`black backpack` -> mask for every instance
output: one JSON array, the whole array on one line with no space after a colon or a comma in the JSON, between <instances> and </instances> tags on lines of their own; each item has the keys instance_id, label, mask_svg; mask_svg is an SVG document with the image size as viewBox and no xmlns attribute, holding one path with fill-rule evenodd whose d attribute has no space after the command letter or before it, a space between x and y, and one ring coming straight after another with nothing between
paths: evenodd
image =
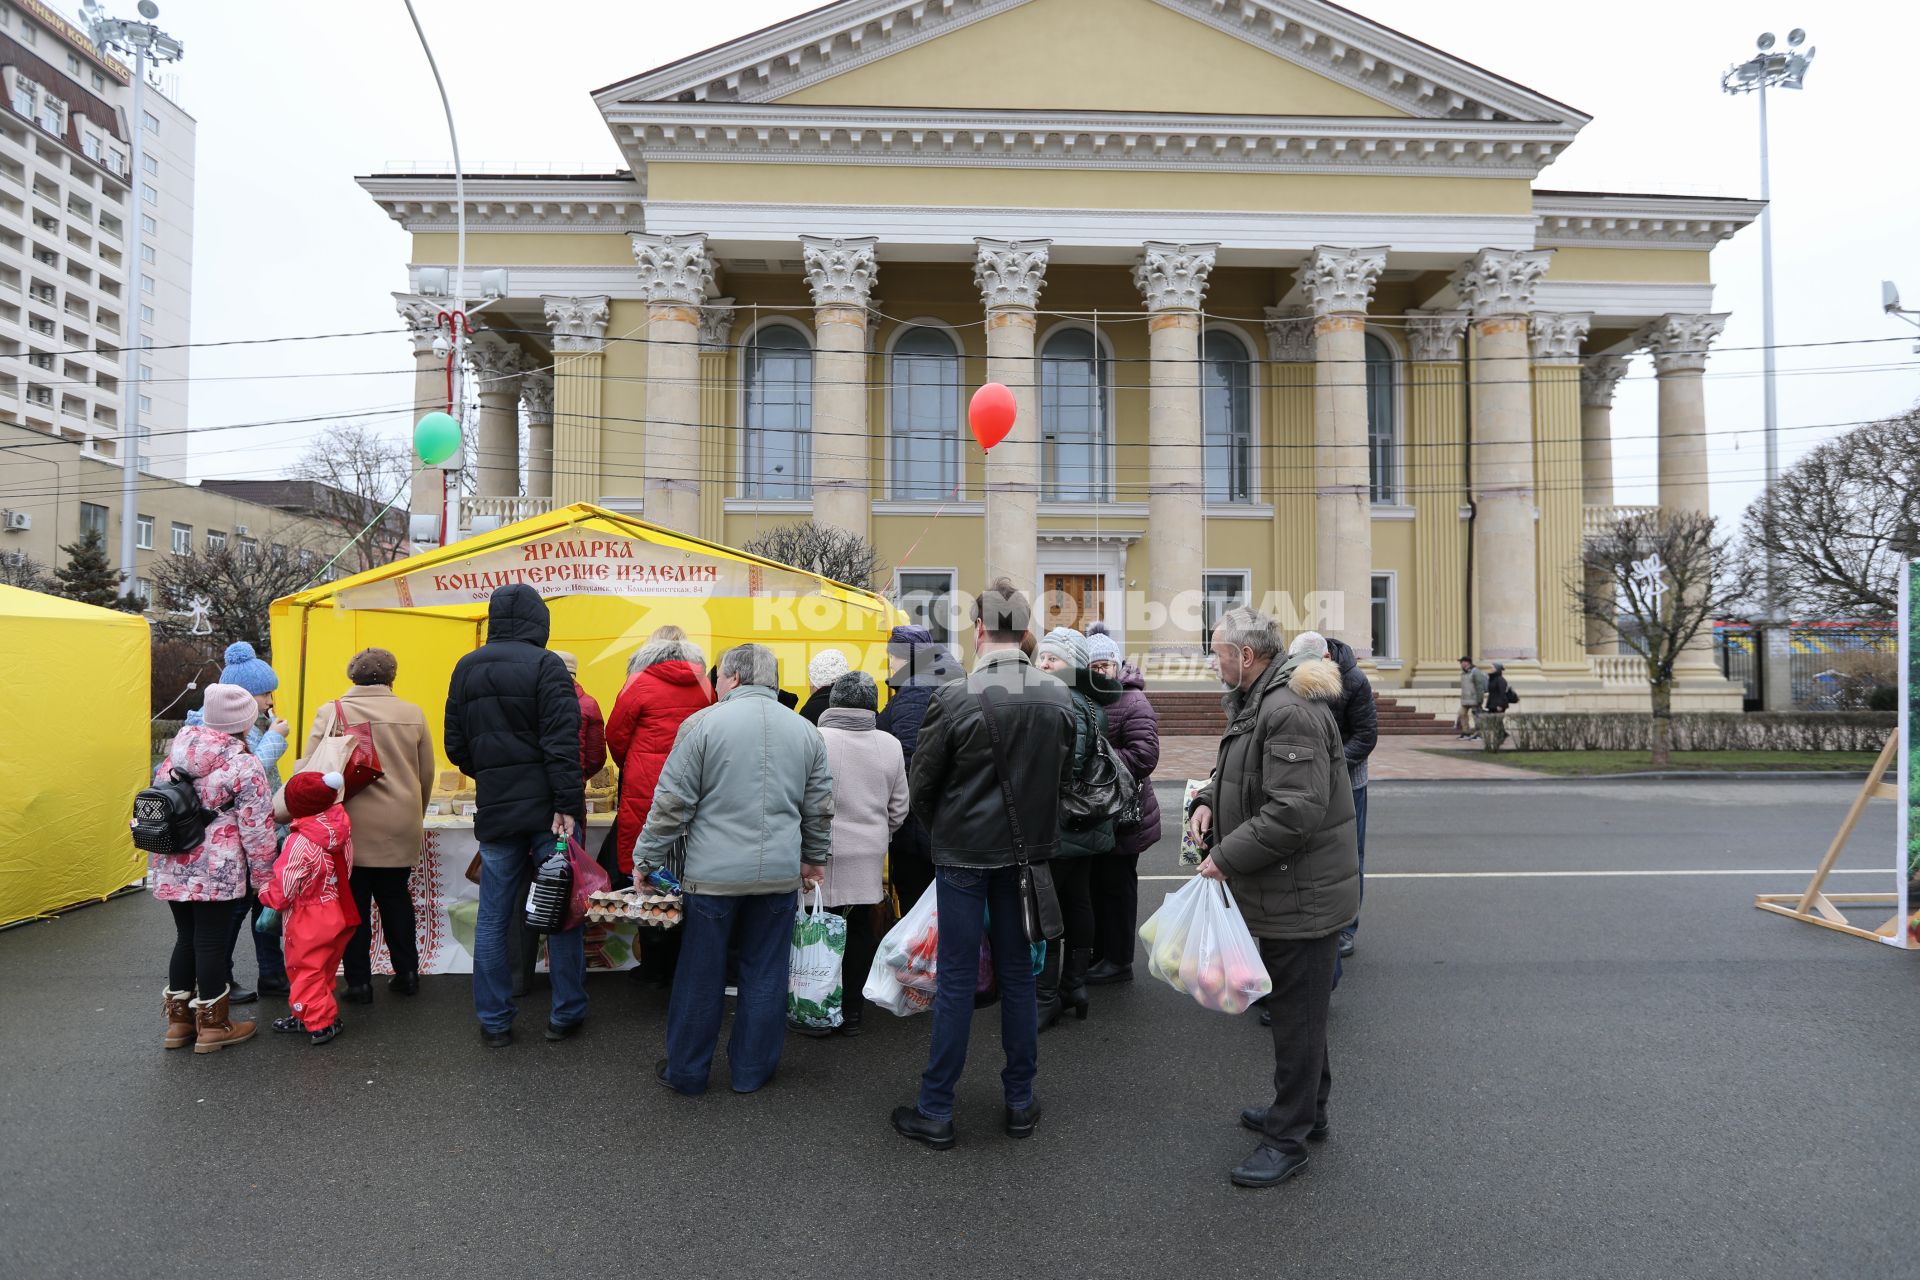
<instances>
[{"instance_id":1,"label":"black backpack","mask_svg":"<svg viewBox=\"0 0 1920 1280\"><path fill-rule=\"evenodd\" d=\"M145 852L166 856L185 856L197 850L203 841L207 828L219 814L233 806L227 805L216 811L205 808L201 803L192 778L178 769L173 769L169 780L153 784L136 795L133 806L132 837L135 847Z\"/></svg>"}]
</instances>

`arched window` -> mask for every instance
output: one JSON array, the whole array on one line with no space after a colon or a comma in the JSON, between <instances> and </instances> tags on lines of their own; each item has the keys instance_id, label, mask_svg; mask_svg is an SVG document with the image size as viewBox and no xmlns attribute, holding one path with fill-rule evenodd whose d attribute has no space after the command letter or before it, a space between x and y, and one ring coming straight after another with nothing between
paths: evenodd
<instances>
[{"instance_id":1,"label":"arched window","mask_svg":"<svg viewBox=\"0 0 1920 1280\"><path fill-rule=\"evenodd\" d=\"M1393 353L1387 342L1375 334L1367 334L1364 339L1368 422L1368 447L1372 503L1393 504L1399 500L1398 451L1398 424L1395 418L1395 361Z\"/></svg>"},{"instance_id":2,"label":"arched window","mask_svg":"<svg viewBox=\"0 0 1920 1280\"><path fill-rule=\"evenodd\" d=\"M1250 382L1250 356L1244 343L1230 333L1215 330L1203 334L1201 378L1206 500L1215 503L1251 503L1254 496L1254 458Z\"/></svg>"},{"instance_id":3,"label":"arched window","mask_svg":"<svg viewBox=\"0 0 1920 1280\"><path fill-rule=\"evenodd\" d=\"M1106 498L1107 482L1109 364L1093 333L1079 329L1062 329L1046 342L1041 353L1042 486L1044 500L1055 502L1097 502Z\"/></svg>"},{"instance_id":4,"label":"arched window","mask_svg":"<svg viewBox=\"0 0 1920 1280\"><path fill-rule=\"evenodd\" d=\"M906 330L894 343L890 362L891 496L896 499L939 500L953 495L958 479L958 434L962 420L959 353L953 340L944 330L922 326Z\"/></svg>"},{"instance_id":5,"label":"arched window","mask_svg":"<svg viewBox=\"0 0 1920 1280\"><path fill-rule=\"evenodd\" d=\"M788 325L772 325L754 332L743 349L745 394L744 433L742 438L741 489L743 497L761 499L806 499L810 494L812 352L806 335Z\"/></svg>"}]
</instances>

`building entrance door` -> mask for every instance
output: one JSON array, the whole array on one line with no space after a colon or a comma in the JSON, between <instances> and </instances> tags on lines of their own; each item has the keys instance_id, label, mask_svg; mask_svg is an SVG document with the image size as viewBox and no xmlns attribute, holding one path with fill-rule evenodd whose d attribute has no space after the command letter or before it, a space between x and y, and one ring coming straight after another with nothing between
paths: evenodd
<instances>
[{"instance_id":1,"label":"building entrance door","mask_svg":"<svg viewBox=\"0 0 1920 1280\"><path fill-rule=\"evenodd\" d=\"M1091 623L1105 620L1104 601L1105 576L1097 573L1048 573L1043 577L1046 629L1062 626L1084 632Z\"/></svg>"}]
</instances>

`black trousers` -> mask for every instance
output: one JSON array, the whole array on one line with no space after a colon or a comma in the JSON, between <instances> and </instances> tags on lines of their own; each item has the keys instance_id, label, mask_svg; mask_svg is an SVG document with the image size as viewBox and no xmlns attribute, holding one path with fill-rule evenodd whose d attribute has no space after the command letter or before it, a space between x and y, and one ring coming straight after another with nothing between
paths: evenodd
<instances>
[{"instance_id":1,"label":"black trousers","mask_svg":"<svg viewBox=\"0 0 1920 1280\"><path fill-rule=\"evenodd\" d=\"M239 908L237 901L203 902L175 902L168 903L176 929L176 940L170 957L168 983L172 991L198 992L202 999L215 999L229 986L231 979L232 927Z\"/></svg>"},{"instance_id":2,"label":"black trousers","mask_svg":"<svg viewBox=\"0 0 1920 1280\"><path fill-rule=\"evenodd\" d=\"M1116 852L1093 858L1091 887L1095 922L1095 958L1120 966L1131 966L1135 955L1138 924L1138 854L1123 854Z\"/></svg>"},{"instance_id":3,"label":"black trousers","mask_svg":"<svg viewBox=\"0 0 1920 1280\"><path fill-rule=\"evenodd\" d=\"M904 847L904 842L896 840L889 855L889 879L897 893L902 913L910 911L934 882L934 867L929 856L917 850ZM911 823L917 821L909 816L907 821Z\"/></svg>"},{"instance_id":4,"label":"black trousers","mask_svg":"<svg viewBox=\"0 0 1920 1280\"><path fill-rule=\"evenodd\" d=\"M1289 1155L1304 1155L1306 1134L1318 1120L1324 1120L1332 1081L1327 1044L1327 1021L1339 939L1337 932L1322 938L1306 940L1257 939L1261 954L1274 986L1264 1006L1271 1014L1275 1059L1275 1097L1266 1114L1262 1142Z\"/></svg>"},{"instance_id":5,"label":"black trousers","mask_svg":"<svg viewBox=\"0 0 1920 1280\"><path fill-rule=\"evenodd\" d=\"M372 908L377 902L381 925L395 974L416 973L419 967L414 909L410 889L411 867L353 867L350 876L351 893L362 922L350 938L344 958L345 979L350 986L367 986L371 980Z\"/></svg>"},{"instance_id":6,"label":"black trousers","mask_svg":"<svg viewBox=\"0 0 1920 1280\"><path fill-rule=\"evenodd\" d=\"M859 904L832 908L847 920L847 933L842 974L843 996L843 1010L849 1018L859 1019L864 1007L863 989L877 953L879 935L873 926L877 905Z\"/></svg>"},{"instance_id":7,"label":"black trousers","mask_svg":"<svg viewBox=\"0 0 1920 1280\"><path fill-rule=\"evenodd\" d=\"M1093 949L1095 938L1095 917L1091 885L1093 864L1106 855L1054 857L1049 863L1065 926L1064 942L1068 952Z\"/></svg>"}]
</instances>

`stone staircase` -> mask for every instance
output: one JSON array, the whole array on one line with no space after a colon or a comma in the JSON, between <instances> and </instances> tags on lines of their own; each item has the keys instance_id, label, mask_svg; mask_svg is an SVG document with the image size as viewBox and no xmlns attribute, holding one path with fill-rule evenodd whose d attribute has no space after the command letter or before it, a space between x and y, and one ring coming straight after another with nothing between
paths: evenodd
<instances>
[{"instance_id":1,"label":"stone staircase","mask_svg":"<svg viewBox=\"0 0 1920 1280\"><path fill-rule=\"evenodd\" d=\"M1159 731L1162 737L1218 737L1225 730L1225 718L1219 695L1213 692L1149 691L1147 696L1159 719ZM1450 722L1397 702L1391 698L1375 696L1380 734L1385 735L1449 736L1453 732Z\"/></svg>"}]
</instances>

